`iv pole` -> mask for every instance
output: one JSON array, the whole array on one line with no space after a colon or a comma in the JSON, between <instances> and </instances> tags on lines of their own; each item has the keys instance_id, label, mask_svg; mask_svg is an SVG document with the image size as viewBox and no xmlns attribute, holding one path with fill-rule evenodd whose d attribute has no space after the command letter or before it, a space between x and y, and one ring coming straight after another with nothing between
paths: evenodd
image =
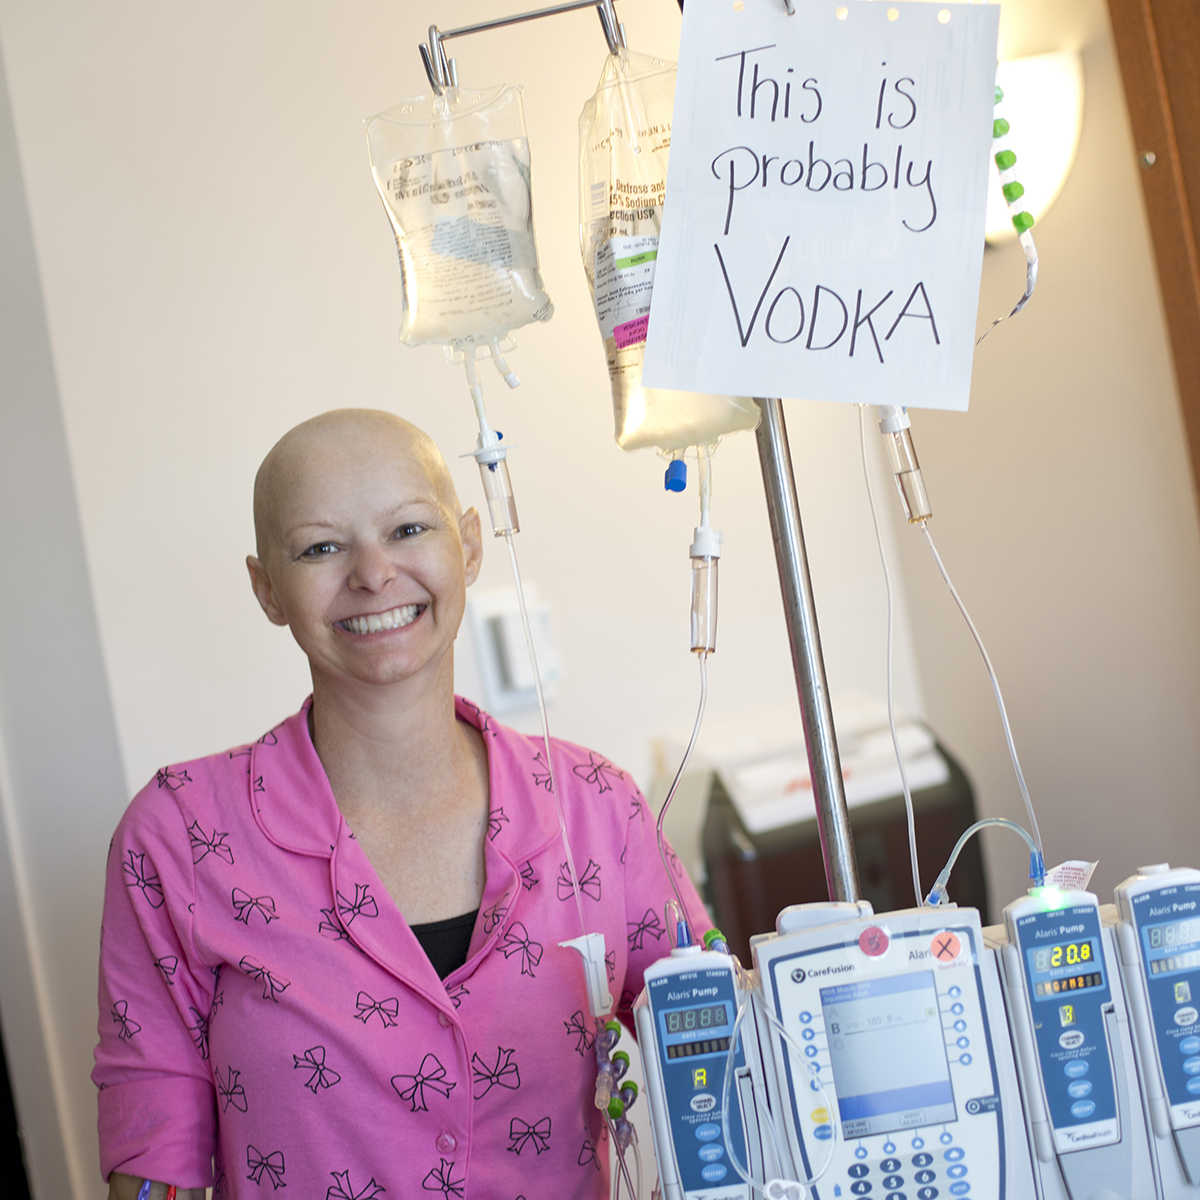
<instances>
[{"instance_id":1,"label":"iv pole","mask_svg":"<svg viewBox=\"0 0 1200 1200\"><path fill-rule=\"evenodd\" d=\"M836 737L782 404L780 398L755 398L762 414L756 435L805 740L828 894L832 901L854 901L860 896ZM439 96L446 87L458 87L455 62L445 54L445 40L589 7L595 8L611 54L625 46L624 32L615 14L612 0L570 0L559 4L444 31L431 24L427 42L417 46L430 84ZM789 12L793 12L793 0L783 0Z\"/></svg>"}]
</instances>

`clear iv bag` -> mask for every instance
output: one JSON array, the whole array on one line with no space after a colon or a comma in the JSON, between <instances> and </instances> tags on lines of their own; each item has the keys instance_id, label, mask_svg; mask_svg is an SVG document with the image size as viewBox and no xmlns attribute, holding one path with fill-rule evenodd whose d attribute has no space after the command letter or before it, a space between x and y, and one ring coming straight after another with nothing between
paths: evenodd
<instances>
[{"instance_id":1,"label":"clear iv bag","mask_svg":"<svg viewBox=\"0 0 1200 1200\"><path fill-rule=\"evenodd\" d=\"M760 413L751 399L643 387L642 368L666 186L676 72L674 63L622 50L607 57L598 86L580 115L580 231L581 251L607 359L613 398L616 442L626 450L655 445L666 452L715 442L722 434L756 427Z\"/></svg>"},{"instance_id":2,"label":"clear iv bag","mask_svg":"<svg viewBox=\"0 0 1200 1200\"><path fill-rule=\"evenodd\" d=\"M411 98L366 120L366 129L373 176L396 238L403 286L401 340L409 344L487 342L529 322L548 320L554 311L540 274L533 234L529 150L519 86L505 85L483 91L449 88L440 96Z\"/></svg>"}]
</instances>

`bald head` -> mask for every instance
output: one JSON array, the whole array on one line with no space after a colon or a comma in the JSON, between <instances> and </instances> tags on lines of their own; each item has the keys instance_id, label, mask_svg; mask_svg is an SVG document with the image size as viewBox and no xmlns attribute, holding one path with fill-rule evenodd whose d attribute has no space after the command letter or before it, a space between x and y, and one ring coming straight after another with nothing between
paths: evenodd
<instances>
[{"instance_id":1,"label":"bald head","mask_svg":"<svg viewBox=\"0 0 1200 1200\"><path fill-rule=\"evenodd\" d=\"M286 525L298 503L305 507L337 504L339 483L355 481L365 463L392 463L426 482L431 495L455 518L461 515L461 507L444 458L431 438L414 424L386 411L366 409L340 409L321 414L294 427L276 443L261 463L254 481L253 508L257 554L264 562L272 550L280 547L288 532Z\"/></svg>"}]
</instances>

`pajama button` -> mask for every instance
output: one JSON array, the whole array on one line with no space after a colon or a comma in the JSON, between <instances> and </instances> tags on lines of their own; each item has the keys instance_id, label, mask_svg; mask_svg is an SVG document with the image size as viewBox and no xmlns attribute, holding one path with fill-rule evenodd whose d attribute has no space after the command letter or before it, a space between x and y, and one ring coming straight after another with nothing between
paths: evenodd
<instances>
[{"instance_id":1,"label":"pajama button","mask_svg":"<svg viewBox=\"0 0 1200 1200\"><path fill-rule=\"evenodd\" d=\"M443 1012L439 1010L437 1014L437 1020L440 1026L444 1028L448 1027L451 1022L449 1017Z\"/></svg>"},{"instance_id":2,"label":"pajama button","mask_svg":"<svg viewBox=\"0 0 1200 1200\"><path fill-rule=\"evenodd\" d=\"M450 1132L444 1131L437 1136L435 1142L435 1146L439 1154L448 1155L453 1153L457 1147L457 1139Z\"/></svg>"}]
</instances>

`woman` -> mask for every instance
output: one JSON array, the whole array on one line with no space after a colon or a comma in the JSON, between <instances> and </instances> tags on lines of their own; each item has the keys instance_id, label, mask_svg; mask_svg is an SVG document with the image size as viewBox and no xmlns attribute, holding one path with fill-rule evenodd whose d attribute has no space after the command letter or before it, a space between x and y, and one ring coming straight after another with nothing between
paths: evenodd
<instances>
[{"instance_id":1,"label":"woman","mask_svg":"<svg viewBox=\"0 0 1200 1200\"><path fill-rule=\"evenodd\" d=\"M444 461L423 432L387 413L342 409L298 425L271 450L255 478L256 554L246 560L254 593L270 621L287 626L309 660L313 694L298 713L248 746L160 770L121 819L110 854L101 951L100 1042L96 1052L102 1167L113 1197L162 1196L170 1184L180 1198L257 1196L276 1191L342 1200L423 1195L478 1198L607 1196L608 1159L601 1120L593 1105L594 1033L577 957L558 943L579 935L579 916L605 935L610 986L626 1016L647 965L669 949L661 914L669 892L643 799L628 776L594 752L556 741L553 768L578 873L578 899L567 863L543 743L502 727L453 692L453 645L482 555L479 516L460 510ZM694 929L707 928L703 908L686 879L679 880Z\"/></svg>"}]
</instances>

